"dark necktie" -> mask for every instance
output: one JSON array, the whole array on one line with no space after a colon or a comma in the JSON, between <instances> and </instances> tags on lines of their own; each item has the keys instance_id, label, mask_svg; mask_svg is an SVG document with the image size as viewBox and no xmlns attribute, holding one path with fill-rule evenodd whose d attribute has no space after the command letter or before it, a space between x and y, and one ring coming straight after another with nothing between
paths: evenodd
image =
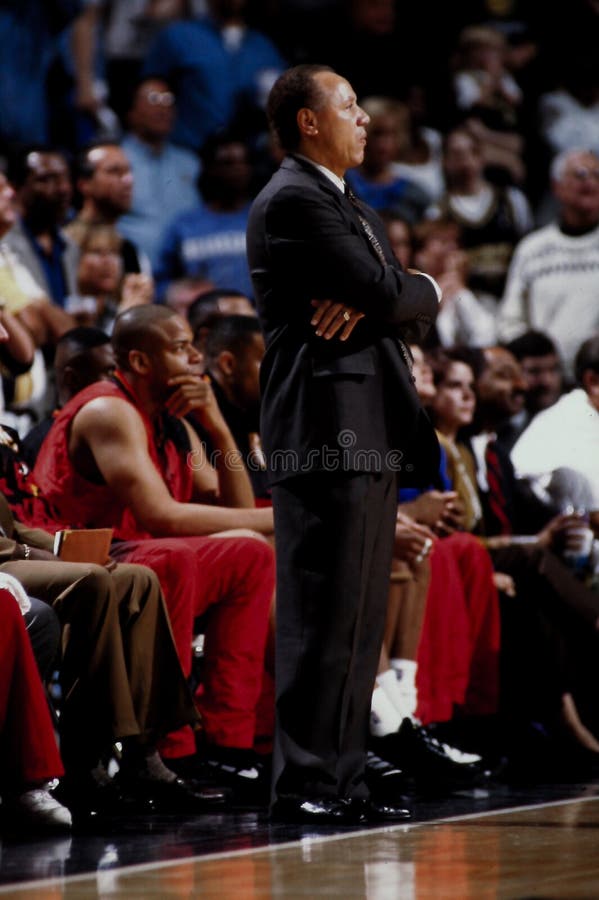
<instances>
[{"instance_id":1,"label":"dark necktie","mask_svg":"<svg viewBox=\"0 0 599 900\"><path fill-rule=\"evenodd\" d=\"M388 264L380 241L374 233L370 224L364 216L359 201L347 183L345 185L345 194L354 208L361 224L362 228L382 265L385 266Z\"/></svg>"},{"instance_id":2,"label":"dark necktie","mask_svg":"<svg viewBox=\"0 0 599 900\"><path fill-rule=\"evenodd\" d=\"M389 264L385 256L383 248L379 240L375 234L370 224L365 217L358 199L346 182L345 185L345 194L348 199L354 208L363 230L368 240L382 265L386 266ZM402 339L398 337L396 339L402 356L411 376L413 367L413 357L408 347Z\"/></svg>"},{"instance_id":3,"label":"dark necktie","mask_svg":"<svg viewBox=\"0 0 599 900\"><path fill-rule=\"evenodd\" d=\"M512 531L511 523L507 510L507 504L503 486L503 476L499 459L496 448L496 442L492 440L488 443L485 453L485 458L488 489L488 507L491 519L489 531L503 535L510 535Z\"/></svg>"}]
</instances>

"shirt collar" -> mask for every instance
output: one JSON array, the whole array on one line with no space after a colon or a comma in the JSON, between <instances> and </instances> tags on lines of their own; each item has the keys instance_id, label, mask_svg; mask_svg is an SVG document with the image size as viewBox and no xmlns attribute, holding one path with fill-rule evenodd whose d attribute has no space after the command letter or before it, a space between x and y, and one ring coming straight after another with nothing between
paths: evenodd
<instances>
[{"instance_id":1,"label":"shirt collar","mask_svg":"<svg viewBox=\"0 0 599 900\"><path fill-rule=\"evenodd\" d=\"M301 154L297 153L295 155L296 157L308 163L322 173L326 177L339 189L341 193L345 193L345 181L326 167Z\"/></svg>"}]
</instances>

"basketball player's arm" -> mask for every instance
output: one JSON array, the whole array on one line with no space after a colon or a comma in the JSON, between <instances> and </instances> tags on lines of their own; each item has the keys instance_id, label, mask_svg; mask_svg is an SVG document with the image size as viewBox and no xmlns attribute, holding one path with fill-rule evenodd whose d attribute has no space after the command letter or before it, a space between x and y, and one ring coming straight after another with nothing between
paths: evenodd
<instances>
[{"instance_id":1,"label":"basketball player's arm","mask_svg":"<svg viewBox=\"0 0 599 900\"><path fill-rule=\"evenodd\" d=\"M126 401L115 398L99 398L87 404L76 416L72 426L70 446L72 457L76 458L81 448L89 450L99 473L115 495L129 507L139 526L155 537L194 535L206 535L245 527L268 535L273 529L271 509L237 509L198 503L180 503L173 498L148 452L146 431L141 418Z\"/></svg>"},{"instance_id":2,"label":"basketball player's arm","mask_svg":"<svg viewBox=\"0 0 599 900\"><path fill-rule=\"evenodd\" d=\"M166 408L171 414L181 418L186 428L191 445L191 451L187 462L191 466L194 484L194 499L218 504L222 506L251 507L255 505L253 492L250 480L237 445L229 427L221 412L208 378L189 374L183 374L169 379L169 386L173 392L167 401ZM184 416L194 418L209 436L213 450L212 459L208 460L203 446L197 435L185 421Z\"/></svg>"}]
</instances>

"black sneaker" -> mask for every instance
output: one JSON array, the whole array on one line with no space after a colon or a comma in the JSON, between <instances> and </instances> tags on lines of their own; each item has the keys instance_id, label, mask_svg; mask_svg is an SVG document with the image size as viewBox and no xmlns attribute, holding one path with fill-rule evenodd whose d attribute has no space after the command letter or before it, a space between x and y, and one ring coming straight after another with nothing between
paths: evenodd
<instances>
[{"instance_id":1,"label":"black sneaker","mask_svg":"<svg viewBox=\"0 0 599 900\"><path fill-rule=\"evenodd\" d=\"M404 772L394 765L369 751L367 757L364 776L364 780L369 790L373 802L380 803L388 803L392 805L407 805L405 794L408 789L408 782Z\"/></svg>"},{"instance_id":2,"label":"black sneaker","mask_svg":"<svg viewBox=\"0 0 599 900\"><path fill-rule=\"evenodd\" d=\"M420 788L442 788L453 789L474 787L487 781L490 774L485 765L483 758L475 754L468 754L438 740L424 726L406 717L397 732L379 738L371 737L371 747L377 755L399 767L409 776L414 778Z\"/></svg>"},{"instance_id":3,"label":"black sneaker","mask_svg":"<svg viewBox=\"0 0 599 900\"><path fill-rule=\"evenodd\" d=\"M232 804L254 805L263 806L268 805L270 792L270 767L268 758L263 758L251 750L224 747L206 744L202 755L205 769L214 778L214 783L223 785L232 791Z\"/></svg>"}]
</instances>

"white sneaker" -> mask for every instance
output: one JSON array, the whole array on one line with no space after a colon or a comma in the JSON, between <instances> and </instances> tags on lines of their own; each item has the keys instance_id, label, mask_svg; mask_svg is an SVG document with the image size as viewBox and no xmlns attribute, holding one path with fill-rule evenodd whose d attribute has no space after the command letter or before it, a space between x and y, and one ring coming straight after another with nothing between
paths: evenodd
<instances>
[{"instance_id":1,"label":"white sneaker","mask_svg":"<svg viewBox=\"0 0 599 900\"><path fill-rule=\"evenodd\" d=\"M69 830L72 824L71 812L64 806L59 803L45 787L38 787L26 791L16 798L11 804L11 813L17 824L64 831Z\"/></svg>"}]
</instances>

